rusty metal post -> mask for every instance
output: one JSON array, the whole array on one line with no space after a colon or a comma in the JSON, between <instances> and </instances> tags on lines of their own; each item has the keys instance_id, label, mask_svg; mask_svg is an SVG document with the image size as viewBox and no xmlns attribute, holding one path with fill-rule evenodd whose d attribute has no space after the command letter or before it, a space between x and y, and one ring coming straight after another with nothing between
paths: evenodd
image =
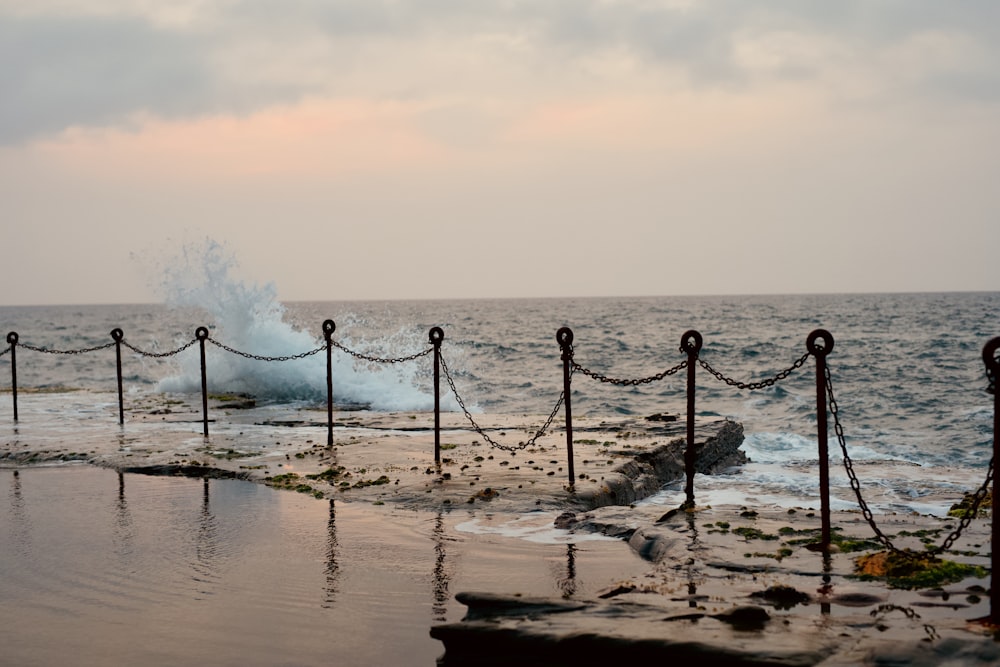
<instances>
[{"instance_id":1,"label":"rusty metal post","mask_svg":"<svg viewBox=\"0 0 1000 667\"><path fill-rule=\"evenodd\" d=\"M563 391L566 422L566 436L569 484L571 489L575 487L572 423L571 400L571 364L573 356L572 342L574 337L572 330L568 327L561 327L557 332L556 337L562 352L561 358L563 362L563 379L564 387Z\"/></svg>"},{"instance_id":2,"label":"rusty metal post","mask_svg":"<svg viewBox=\"0 0 1000 667\"><path fill-rule=\"evenodd\" d=\"M10 347L10 355L12 383L13 418L14 422L18 422L17 391L16 362L16 348L19 338L18 334L12 331L7 335L6 339Z\"/></svg>"},{"instance_id":3,"label":"rusty metal post","mask_svg":"<svg viewBox=\"0 0 1000 667\"><path fill-rule=\"evenodd\" d=\"M209 334L207 327L197 327L195 335L199 342L200 346L201 383L202 393L203 417L203 434L206 439L209 435L208 424L208 408L207 385L206 357L205 342Z\"/></svg>"},{"instance_id":4,"label":"rusty metal post","mask_svg":"<svg viewBox=\"0 0 1000 667\"><path fill-rule=\"evenodd\" d=\"M323 322L322 327L324 335L326 350L326 376L327 398L327 446L332 448L333 442L333 395L332 372L332 335L336 329L335 323L332 319L328 319Z\"/></svg>"},{"instance_id":5,"label":"rusty metal post","mask_svg":"<svg viewBox=\"0 0 1000 667\"><path fill-rule=\"evenodd\" d=\"M807 339L807 349L816 359L816 407L820 489L821 501L821 542L820 547L822 551L829 551L831 543L829 466L828 449L827 410L828 405L826 379L826 355L834 348L834 340L831 334L823 329L817 329L810 333ZM815 344L821 337L824 345Z\"/></svg>"},{"instance_id":6,"label":"rusty metal post","mask_svg":"<svg viewBox=\"0 0 1000 667\"><path fill-rule=\"evenodd\" d=\"M121 355L121 345L124 335L122 328L114 328L110 334L115 342L116 353L117 386L118 392L119 424L124 426L123 393L122 362Z\"/></svg>"},{"instance_id":7,"label":"rusty metal post","mask_svg":"<svg viewBox=\"0 0 1000 667\"><path fill-rule=\"evenodd\" d=\"M701 334L695 330L687 330L681 338L681 349L688 355L687 366L687 440L684 458L686 478L685 492L686 496L685 507L693 508L695 503L694 497L695 454L695 430L696 364L703 341Z\"/></svg>"},{"instance_id":8,"label":"rusty metal post","mask_svg":"<svg viewBox=\"0 0 1000 667\"><path fill-rule=\"evenodd\" d=\"M444 335L443 329L436 326L430 329L429 334L429 341L434 347L434 366L433 370L434 388L434 431L435 435L434 442L435 446L434 453L434 459L436 464L440 464L440 362L440 350Z\"/></svg>"},{"instance_id":9,"label":"rusty metal post","mask_svg":"<svg viewBox=\"0 0 1000 667\"><path fill-rule=\"evenodd\" d=\"M995 625L1000 625L1000 585L993 579L1000 570L1000 557L997 552L997 548L1000 544L998 537L997 517L1000 517L1000 500L996 491L996 479L994 474L992 494L991 567L990 608L989 622ZM984 346L983 357L988 375L991 379L991 387L994 397L994 413L993 456L994 466L1000 452L1000 387L995 386L1000 379L1000 361L997 357L997 353L1000 348L1000 337L995 337Z\"/></svg>"}]
</instances>

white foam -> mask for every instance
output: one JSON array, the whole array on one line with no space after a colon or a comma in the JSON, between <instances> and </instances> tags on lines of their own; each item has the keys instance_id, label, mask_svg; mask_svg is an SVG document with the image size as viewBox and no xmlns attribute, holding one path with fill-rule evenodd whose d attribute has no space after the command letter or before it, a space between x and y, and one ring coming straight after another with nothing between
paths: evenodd
<instances>
[{"instance_id":1,"label":"white foam","mask_svg":"<svg viewBox=\"0 0 1000 667\"><path fill-rule=\"evenodd\" d=\"M554 521L557 515L549 512L533 512L510 519L505 516L500 520L493 516L478 517L457 525L456 530L469 534L496 535L520 539L533 543L550 544L567 544L591 541L605 541L618 539L595 533L575 533L554 527Z\"/></svg>"},{"instance_id":2,"label":"white foam","mask_svg":"<svg viewBox=\"0 0 1000 667\"><path fill-rule=\"evenodd\" d=\"M210 337L238 351L262 357L289 357L321 348L325 342L316 334L295 328L285 320L285 307L277 301L274 283L252 286L232 276L236 261L218 242L208 239L202 245L186 244L175 259L167 263L161 287L167 305L204 310L213 321ZM304 358L284 361L263 361L234 354L209 343L206 347L206 375L210 392L245 392L261 400L282 402L326 400L326 350ZM336 348L332 355L334 400L339 403L363 404L380 411L421 411L433 409L433 394L428 377L429 357L393 364L364 362ZM336 335L334 341L350 350L378 358L408 357L427 348L426 334L401 330L373 341L355 340L348 335ZM158 391L188 393L201 391L200 355L196 345L175 358L179 373L162 379L157 386ZM442 402L445 409L456 409L453 398L445 393Z\"/></svg>"}]
</instances>

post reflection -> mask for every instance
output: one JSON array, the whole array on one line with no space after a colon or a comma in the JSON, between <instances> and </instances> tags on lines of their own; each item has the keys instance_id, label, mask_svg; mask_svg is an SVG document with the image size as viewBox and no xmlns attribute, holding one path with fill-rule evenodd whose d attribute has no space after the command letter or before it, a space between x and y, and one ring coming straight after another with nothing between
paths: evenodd
<instances>
[{"instance_id":1,"label":"post reflection","mask_svg":"<svg viewBox=\"0 0 1000 667\"><path fill-rule=\"evenodd\" d=\"M200 584L213 584L217 577L219 551L218 526L217 520L211 510L210 497L210 485L209 478L205 477L203 481L203 500L198 522L195 541L195 561L193 565L195 572L194 580ZM208 586L202 586L199 592L205 595L210 595L214 592L209 590Z\"/></svg>"},{"instance_id":2,"label":"post reflection","mask_svg":"<svg viewBox=\"0 0 1000 667\"><path fill-rule=\"evenodd\" d=\"M30 550L30 539L29 520L25 508L25 502L22 492L22 483L19 471L14 470L11 477L11 486L9 491L11 524L11 540L19 554L27 554Z\"/></svg>"},{"instance_id":3,"label":"post reflection","mask_svg":"<svg viewBox=\"0 0 1000 667\"><path fill-rule=\"evenodd\" d=\"M136 531L126 498L124 473L118 471L118 494L115 505L114 544L116 553L119 558L123 558L132 554L134 550L134 543Z\"/></svg>"},{"instance_id":4,"label":"post reflection","mask_svg":"<svg viewBox=\"0 0 1000 667\"><path fill-rule=\"evenodd\" d=\"M329 510L327 524L326 559L325 572L325 595L323 607L328 608L333 607L338 589L338 582L340 571L337 556L339 546L337 537L335 501L331 498L329 502Z\"/></svg>"},{"instance_id":5,"label":"post reflection","mask_svg":"<svg viewBox=\"0 0 1000 667\"><path fill-rule=\"evenodd\" d=\"M567 544L566 567L566 573L564 577L559 578L557 582L563 598L570 598L577 592L576 563L576 556L577 548L574 543Z\"/></svg>"},{"instance_id":6,"label":"post reflection","mask_svg":"<svg viewBox=\"0 0 1000 667\"><path fill-rule=\"evenodd\" d=\"M823 573L822 577L823 585L817 590L824 599L824 601L820 603L821 615L827 615L831 613L831 606L829 599L833 591L831 574L832 570L832 554L825 550L822 554L823 562Z\"/></svg>"},{"instance_id":7,"label":"post reflection","mask_svg":"<svg viewBox=\"0 0 1000 667\"><path fill-rule=\"evenodd\" d=\"M689 608L697 608L698 604L698 600L696 579L697 579L695 566L696 560L696 554L701 548L696 519L694 512L685 512L689 529L690 539L688 546L689 557L687 561L687 565L686 570L688 582L687 588Z\"/></svg>"},{"instance_id":8,"label":"post reflection","mask_svg":"<svg viewBox=\"0 0 1000 667\"><path fill-rule=\"evenodd\" d=\"M445 545L446 537L443 514L439 511L436 516L432 534L435 545L435 562L433 572L433 600L432 607L433 621L445 621L449 594L450 576L447 571Z\"/></svg>"}]
</instances>

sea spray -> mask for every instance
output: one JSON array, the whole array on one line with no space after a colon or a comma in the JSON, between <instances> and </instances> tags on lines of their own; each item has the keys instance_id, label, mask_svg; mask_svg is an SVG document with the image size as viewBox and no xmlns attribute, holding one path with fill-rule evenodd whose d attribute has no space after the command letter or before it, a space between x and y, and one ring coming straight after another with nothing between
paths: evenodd
<instances>
[{"instance_id":1,"label":"sea spray","mask_svg":"<svg viewBox=\"0 0 1000 667\"><path fill-rule=\"evenodd\" d=\"M297 328L285 320L285 307L277 300L275 284L249 284L232 276L237 261L220 243L208 239L202 244L186 244L164 269L161 290L165 303L173 308L192 309L204 318L211 338L235 350L257 357L292 357L319 350L314 354L286 361L267 361L229 352L209 342L206 346L207 389L213 393L246 393L264 402L320 402L326 400L326 354L319 322L315 332ZM364 407L382 411L420 411L433 409L429 357L397 364L366 362L335 348L332 356L335 403L342 406ZM339 325L334 340L346 348L372 357L391 358L417 353L428 346L425 335L402 330L374 341L351 338L348 326ZM176 357L177 373L161 380L157 387L161 392L200 392L200 356L194 348ZM452 401L445 401L446 410Z\"/></svg>"}]
</instances>

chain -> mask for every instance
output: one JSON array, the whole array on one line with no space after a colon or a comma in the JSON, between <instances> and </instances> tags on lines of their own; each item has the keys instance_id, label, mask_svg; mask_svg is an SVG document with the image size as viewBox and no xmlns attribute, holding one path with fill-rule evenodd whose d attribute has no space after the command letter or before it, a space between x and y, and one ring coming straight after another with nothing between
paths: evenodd
<instances>
[{"instance_id":1,"label":"chain","mask_svg":"<svg viewBox=\"0 0 1000 667\"><path fill-rule=\"evenodd\" d=\"M721 373L713 368L705 361L699 357L698 362L704 369L721 381L730 386L734 386L740 389L746 389L755 390L769 387L786 378L793 372L801 367L812 354L808 352L795 361L791 367L777 373L775 377L756 382L744 383L725 376Z\"/></svg>"},{"instance_id":2,"label":"chain","mask_svg":"<svg viewBox=\"0 0 1000 667\"><path fill-rule=\"evenodd\" d=\"M109 348L115 345L115 342L112 342L93 347L73 350L59 350L37 347L21 343L19 343L19 346L31 351L50 354L75 355L97 351Z\"/></svg>"},{"instance_id":3,"label":"chain","mask_svg":"<svg viewBox=\"0 0 1000 667\"><path fill-rule=\"evenodd\" d=\"M863 515L879 541L889 550L908 559L919 559L923 554L900 549L894 546L889 539L876 525L873 514L862 495L858 478L847 450L843 428L839 418L839 408L833 392L831 375L828 365L825 369L826 387L830 411L833 416L835 433L842 452L845 469ZM993 459L991 458L985 480L974 496L972 505L966 509L960 520L958 527L948 535L940 546L925 549L925 555L936 556L951 548L956 541L978 513L979 508L989 491L993 474Z\"/></svg>"},{"instance_id":4,"label":"chain","mask_svg":"<svg viewBox=\"0 0 1000 667\"><path fill-rule=\"evenodd\" d=\"M358 359L376 363L384 363L393 364L411 361L424 356L432 352L434 348L430 347L422 351L405 357L389 358L382 358L366 355L350 350L339 343L335 341L331 340L331 345L352 356Z\"/></svg>"},{"instance_id":5,"label":"chain","mask_svg":"<svg viewBox=\"0 0 1000 667\"><path fill-rule=\"evenodd\" d=\"M11 348L12 347L8 345L8 347L1 352L0 353L0 357L4 356L5 355L10 352Z\"/></svg>"},{"instance_id":6,"label":"chain","mask_svg":"<svg viewBox=\"0 0 1000 667\"><path fill-rule=\"evenodd\" d=\"M522 442L515 446L502 444L492 439L475 421L458 392L453 378L442 355L440 355L439 360L447 382L466 418L470 423L474 431L478 434L492 447L510 452L523 450L534 445L537 440L545 434L561 408L565 398L565 391L561 392L555 406L542 427L526 442Z\"/></svg>"},{"instance_id":7,"label":"chain","mask_svg":"<svg viewBox=\"0 0 1000 667\"><path fill-rule=\"evenodd\" d=\"M123 338L122 344L129 349L142 356L153 358L164 358L176 355L194 345L197 341L197 339L193 339L179 348L175 350L163 353L156 353L145 351L136 347Z\"/></svg>"},{"instance_id":8,"label":"chain","mask_svg":"<svg viewBox=\"0 0 1000 667\"><path fill-rule=\"evenodd\" d=\"M603 383L608 383L620 386L635 386L660 381L666 377L674 374L687 367L688 361L686 360L673 367L655 375L649 377L638 379L624 379L612 378L593 371L583 367L573 360L571 360L572 367L574 371L579 372ZM570 355L572 355L572 348L570 348Z\"/></svg>"},{"instance_id":9,"label":"chain","mask_svg":"<svg viewBox=\"0 0 1000 667\"><path fill-rule=\"evenodd\" d=\"M207 341L226 351L248 359L269 362L281 362L305 358L316 354L326 349L325 345L312 350L294 355L273 357L252 354L240 351L230 347L208 336Z\"/></svg>"}]
</instances>

